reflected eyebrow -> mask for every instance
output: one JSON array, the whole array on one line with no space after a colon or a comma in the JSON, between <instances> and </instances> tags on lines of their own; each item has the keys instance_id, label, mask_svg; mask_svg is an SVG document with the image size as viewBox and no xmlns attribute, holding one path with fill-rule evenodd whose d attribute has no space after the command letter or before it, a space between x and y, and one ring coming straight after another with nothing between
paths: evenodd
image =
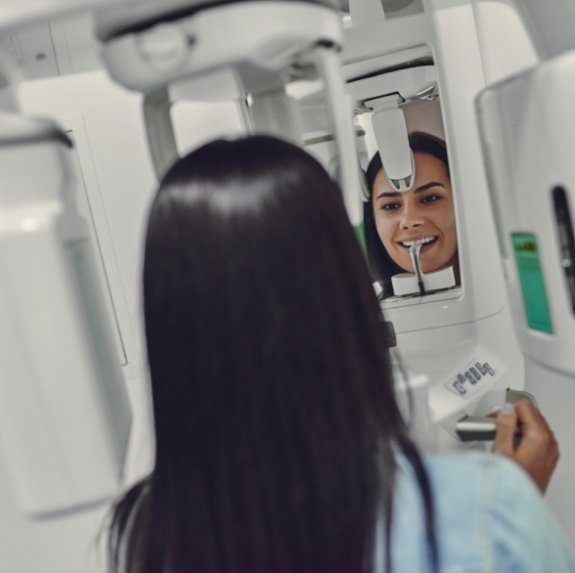
<instances>
[{"instance_id":1,"label":"reflected eyebrow","mask_svg":"<svg viewBox=\"0 0 575 573\"><path fill-rule=\"evenodd\" d=\"M376 199L379 199L383 197L398 197L402 194L398 192L394 192L382 191L376 197Z\"/></svg>"},{"instance_id":2,"label":"reflected eyebrow","mask_svg":"<svg viewBox=\"0 0 575 573\"><path fill-rule=\"evenodd\" d=\"M441 187L446 189L445 185L439 182L433 181L428 182L413 190L415 193L422 192L434 187ZM375 197L378 199L385 197L399 197L402 193L400 192L382 191Z\"/></svg>"},{"instance_id":3,"label":"reflected eyebrow","mask_svg":"<svg viewBox=\"0 0 575 573\"><path fill-rule=\"evenodd\" d=\"M445 185L439 182L433 181L431 181L415 189L414 192L421 192L433 187L441 187L445 189Z\"/></svg>"}]
</instances>

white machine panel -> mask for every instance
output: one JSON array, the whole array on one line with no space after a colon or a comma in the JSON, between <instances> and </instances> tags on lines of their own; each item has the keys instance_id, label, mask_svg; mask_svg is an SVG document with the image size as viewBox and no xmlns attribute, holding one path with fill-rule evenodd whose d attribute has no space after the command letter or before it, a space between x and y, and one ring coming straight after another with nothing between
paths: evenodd
<instances>
[{"instance_id":1,"label":"white machine panel","mask_svg":"<svg viewBox=\"0 0 575 573\"><path fill-rule=\"evenodd\" d=\"M35 515L66 511L104 500L116 494L120 485L130 426L130 409L120 366L120 358L114 345L86 225L75 210L75 200L67 186L70 156L65 136L55 127L44 122L2 115L3 128L0 149L0 169L2 180L0 200L0 351L2 398L0 402L0 441L5 463L9 470L23 511Z\"/></svg>"},{"instance_id":2,"label":"white machine panel","mask_svg":"<svg viewBox=\"0 0 575 573\"><path fill-rule=\"evenodd\" d=\"M573 112L573 95L575 91L575 54L567 54L553 61L545 63L530 71L490 88L483 93L478 104L486 157L490 169L496 216L499 222L501 246L517 293L517 326L524 351L536 361L561 371L575 373L575 354L571 351L575 334L573 278L573 264L571 215L575 197L575 165L572 158L572 124L567 120Z\"/></svg>"},{"instance_id":3,"label":"white machine panel","mask_svg":"<svg viewBox=\"0 0 575 573\"><path fill-rule=\"evenodd\" d=\"M535 395L561 446L561 459L546 497L564 525L565 532L575 548L574 524L573 471L575 467L575 447L572 410L575 397L575 354L572 347L575 336L575 245L572 214L575 203L575 163L573 159L573 121L575 82L575 52L570 52L487 89L478 100L479 119L482 129L485 159L488 167L495 214L498 224L501 251L505 260L512 298L516 331L526 358L526 389Z\"/></svg>"}]
</instances>

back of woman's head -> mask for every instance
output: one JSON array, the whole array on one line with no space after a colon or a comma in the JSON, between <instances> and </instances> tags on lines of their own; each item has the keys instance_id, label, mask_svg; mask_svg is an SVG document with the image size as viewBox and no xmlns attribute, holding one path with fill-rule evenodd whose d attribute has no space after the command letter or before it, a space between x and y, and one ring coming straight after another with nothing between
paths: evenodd
<instances>
[{"instance_id":1,"label":"back of woman's head","mask_svg":"<svg viewBox=\"0 0 575 573\"><path fill-rule=\"evenodd\" d=\"M360 250L336 188L322 167L309 155L291 144L267 137L253 137L240 140L214 142L180 160L165 177L150 214L144 265L144 293L146 332L156 419L159 464L167 454L172 459L180 453L189 461L189 440L199 440L199 447L211 449L215 431L236 423L240 433L253 424L273 423L272 433L278 424L324 410L343 410L346 403L363 403L363 416L376 415L372 400L379 394L387 399L393 394L384 364L372 364L386 359L386 353L368 347L378 343L379 313ZM282 407L271 417L269 408ZM241 440L235 430L229 435Z\"/></svg>"},{"instance_id":2,"label":"back of woman's head","mask_svg":"<svg viewBox=\"0 0 575 573\"><path fill-rule=\"evenodd\" d=\"M403 439L404 429L395 402L387 353L383 346L379 312L362 254L337 189L321 166L300 148L273 138L262 136L210 143L178 161L165 177L150 211L144 263L144 299L146 332L156 431L156 467L139 502L128 545L129 571L182 573L199 572L363 572L372 547L375 516L381 504L390 509L394 467L392 444ZM117 510L116 521L126 527L128 514L135 506L133 500Z\"/></svg>"}]
</instances>

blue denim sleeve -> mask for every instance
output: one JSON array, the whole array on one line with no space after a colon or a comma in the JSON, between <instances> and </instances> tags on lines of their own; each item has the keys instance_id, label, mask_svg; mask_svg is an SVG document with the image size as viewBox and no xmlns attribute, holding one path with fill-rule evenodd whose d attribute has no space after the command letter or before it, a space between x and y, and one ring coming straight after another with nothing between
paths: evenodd
<instances>
[{"instance_id":1,"label":"blue denim sleeve","mask_svg":"<svg viewBox=\"0 0 575 573\"><path fill-rule=\"evenodd\" d=\"M528 475L515 463L500 456L494 456L485 481L485 499L489 500L486 528L491 538L485 547L486 561L490 563L489 572L496 573L575 573L575 565L562 534L541 495Z\"/></svg>"}]
</instances>

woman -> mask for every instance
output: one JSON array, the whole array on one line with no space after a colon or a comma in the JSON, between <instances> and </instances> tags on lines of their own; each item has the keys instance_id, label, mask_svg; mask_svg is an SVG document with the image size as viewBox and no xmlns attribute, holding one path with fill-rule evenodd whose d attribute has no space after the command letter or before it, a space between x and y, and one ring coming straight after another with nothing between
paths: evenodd
<instances>
[{"instance_id":1,"label":"woman","mask_svg":"<svg viewBox=\"0 0 575 573\"><path fill-rule=\"evenodd\" d=\"M526 543L550 562L554 572L570 571L563 545L530 482L515 465L492 458L424 461L411 442L395 401L389 356L382 343L379 310L364 259L336 188L320 165L300 148L270 137L260 137L210 143L178 161L166 175L150 210L144 266L144 312L156 436L156 462L152 476L133 487L115 507L110 537L111 571L125 573L352 573L384 571L437 571L465 563L476 563L476 545L454 549L449 546L465 533L476 539L479 523L502 530L501 551L520 561L524 557L506 542L523 535ZM499 495L480 501L481 487L499 479L515 487L521 507L507 489L503 497L511 517L504 521L478 515L476 509L502 503ZM457 486L457 500L471 499L458 516L449 517L448 489ZM536 520L533 531L524 529L525 510ZM488 560L500 555L494 542L481 538L493 551ZM527 423L539 438L544 433L539 425ZM512 434L503 443L513 449ZM488 571L491 561L478 563Z\"/></svg>"},{"instance_id":2,"label":"woman","mask_svg":"<svg viewBox=\"0 0 575 573\"><path fill-rule=\"evenodd\" d=\"M393 188L386 176L379 153L373 157L367 169L368 188L370 192L370 201L364 208L366 244L370 264L374 278L382 283L385 293L391 294L391 276L404 272L414 273L409 247L414 243L421 243L420 258L421 269L425 274L452 266L459 285L459 272L455 215L446 146L443 141L429 134L414 131L409 137L409 143L413 154L415 177L413 185L409 191L399 193Z\"/></svg>"}]
</instances>

